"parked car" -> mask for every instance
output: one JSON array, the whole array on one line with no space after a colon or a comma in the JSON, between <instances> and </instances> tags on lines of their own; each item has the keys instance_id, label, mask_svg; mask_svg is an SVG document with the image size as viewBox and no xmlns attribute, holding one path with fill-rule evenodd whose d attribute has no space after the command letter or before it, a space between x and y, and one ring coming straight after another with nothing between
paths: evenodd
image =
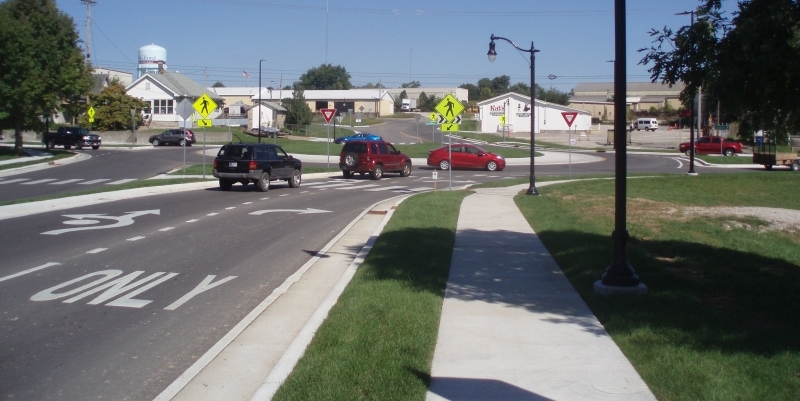
<instances>
[{"instance_id":1,"label":"parked car","mask_svg":"<svg viewBox=\"0 0 800 401\"><path fill-rule=\"evenodd\" d=\"M737 153L742 153L742 144L738 142L726 140L717 136L701 136L695 142L695 154L722 154L726 156L732 156ZM687 155L690 155L691 147L691 142L684 142L679 145L679 150Z\"/></svg>"},{"instance_id":2,"label":"parked car","mask_svg":"<svg viewBox=\"0 0 800 401\"><path fill-rule=\"evenodd\" d=\"M369 133L356 133L354 135L336 138L333 143L340 144L346 143L352 140L366 140L377 141L382 140L382 137Z\"/></svg>"},{"instance_id":3,"label":"parked car","mask_svg":"<svg viewBox=\"0 0 800 401\"><path fill-rule=\"evenodd\" d=\"M342 149L340 155L339 168L342 169L344 178L351 178L355 172L363 175L369 173L372 179L377 180L381 178L384 172L395 172L399 173L401 177L407 177L411 174L412 162L409 156L400 152L391 144L382 140L368 140L358 139L347 142Z\"/></svg>"},{"instance_id":4,"label":"parked car","mask_svg":"<svg viewBox=\"0 0 800 401\"><path fill-rule=\"evenodd\" d=\"M489 171L500 171L505 168L506 162L503 156L492 153L472 144L452 144L452 152L448 150L448 146L446 146L430 151L427 159L427 165L444 170L461 168L485 169ZM452 163L449 155L452 154Z\"/></svg>"},{"instance_id":5,"label":"parked car","mask_svg":"<svg viewBox=\"0 0 800 401\"><path fill-rule=\"evenodd\" d=\"M186 145L190 146L194 143L196 143L196 137L192 130L186 130L178 129L170 129L159 134L153 135L147 140L154 146L158 146L168 144L174 144L182 146Z\"/></svg>"},{"instance_id":6,"label":"parked car","mask_svg":"<svg viewBox=\"0 0 800 401\"><path fill-rule=\"evenodd\" d=\"M52 149L57 145L62 146L66 149L70 149L73 145L77 149L81 149L85 146L90 146L95 150L99 149L101 142L101 136L92 133L86 128L78 126L67 126L63 127L59 127L57 131L45 133L42 137L42 141L48 149Z\"/></svg>"},{"instance_id":7,"label":"parked car","mask_svg":"<svg viewBox=\"0 0 800 401\"><path fill-rule=\"evenodd\" d=\"M299 188L302 178L302 162L288 154L279 145L262 143L258 144L247 144L243 143L235 144L229 143L220 149L213 163L213 176L219 179L219 186L222 191L229 191L234 183L238 182L245 186L251 182L255 184L260 191L265 192L269 189L271 181L280 180L286 181L291 188Z\"/></svg>"}]
</instances>

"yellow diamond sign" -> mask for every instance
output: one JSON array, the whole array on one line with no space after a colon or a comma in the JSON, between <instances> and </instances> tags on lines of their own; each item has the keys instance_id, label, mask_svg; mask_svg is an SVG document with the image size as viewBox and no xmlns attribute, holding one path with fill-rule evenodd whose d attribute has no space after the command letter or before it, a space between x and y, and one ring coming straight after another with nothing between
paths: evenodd
<instances>
[{"instance_id":1,"label":"yellow diamond sign","mask_svg":"<svg viewBox=\"0 0 800 401\"><path fill-rule=\"evenodd\" d=\"M203 117L206 117L217 108L217 105L208 95L204 94L196 100L193 104L194 109Z\"/></svg>"},{"instance_id":2,"label":"yellow diamond sign","mask_svg":"<svg viewBox=\"0 0 800 401\"><path fill-rule=\"evenodd\" d=\"M459 114L460 115L464 110L464 107L455 97L448 93L437 105L435 108L436 111L443 116L445 120L449 122L453 122Z\"/></svg>"},{"instance_id":3,"label":"yellow diamond sign","mask_svg":"<svg viewBox=\"0 0 800 401\"><path fill-rule=\"evenodd\" d=\"M430 119L430 121L435 122L437 121L438 115L434 112L432 112L429 117Z\"/></svg>"}]
</instances>

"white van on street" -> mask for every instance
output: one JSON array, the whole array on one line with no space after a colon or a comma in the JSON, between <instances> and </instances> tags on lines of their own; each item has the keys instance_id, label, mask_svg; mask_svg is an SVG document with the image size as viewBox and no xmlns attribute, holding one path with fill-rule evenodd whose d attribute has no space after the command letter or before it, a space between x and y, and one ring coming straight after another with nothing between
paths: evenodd
<instances>
[{"instance_id":1,"label":"white van on street","mask_svg":"<svg viewBox=\"0 0 800 401\"><path fill-rule=\"evenodd\" d=\"M646 131L655 131L658 127L658 121L654 118L638 118L634 124L634 128L638 131L642 129Z\"/></svg>"}]
</instances>

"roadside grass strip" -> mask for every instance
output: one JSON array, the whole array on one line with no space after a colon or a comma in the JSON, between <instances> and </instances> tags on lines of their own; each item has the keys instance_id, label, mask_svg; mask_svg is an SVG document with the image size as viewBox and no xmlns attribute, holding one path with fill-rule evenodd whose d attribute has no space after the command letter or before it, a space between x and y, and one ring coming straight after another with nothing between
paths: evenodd
<instances>
[{"instance_id":1,"label":"roadside grass strip","mask_svg":"<svg viewBox=\"0 0 800 401\"><path fill-rule=\"evenodd\" d=\"M776 400L800 400L800 232L796 222L787 226L721 207L767 207L800 211L800 175L789 172L762 172L751 174L702 174L696 177L666 176L627 180L628 259L649 291L645 296L595 296L591 285L600 278L612 260L612 232L614 228L614 180L585 181L540 187L540 196L518 195L514 200L567 277L659 400L765 399Z\"/></svg>"},{"instance_id":2,"label":"roadside grass strip","mask_svg":"<svg viewBox=\"0 0 800 401\"><path fill-rule=\"evenodd\" d=\"M364 399L387 400L423 400L426 394L454 241L460 203L469 191L441 191L414 196L401 203L366 258L318 331L304 355L272 400L347 400Z\"/></svg>"}]
</instances>

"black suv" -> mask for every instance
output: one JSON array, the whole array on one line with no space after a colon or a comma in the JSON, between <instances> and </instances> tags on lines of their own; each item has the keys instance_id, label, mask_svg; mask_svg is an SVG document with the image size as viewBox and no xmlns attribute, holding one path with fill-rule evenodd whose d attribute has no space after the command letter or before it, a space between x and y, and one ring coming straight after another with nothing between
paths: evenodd
<instances>
[{"instance_id":1,"label":"black suv","mask_svg":"<svg viewBox=\"0 0 800 401\"><path fill-rule=\"evenodd\" d=\"M271 144L247 144L243 143L235 144L229 143L220 149L214 161L213 168L213 176L219 178L219 186L222 191L229 191L234 183L238 182L245 186L252 181L260 191L265 192L269 189L270 181L279 180L286 180L291 188L297 188L301 185L302 167L301 161L287 154L279 145Z\"/></svg>"},{"instance_id":2,"label":"black suv","mask_svg":"<svg viewBox=\"0 0 800 401\"><path fill-rule=\"evenodd\" d=\"M391 144L382 140L350 140L343 147L340 156L339 167L342 171L345 178L351 178L355 172L362 174L369 173L372 179L377 180L381 178L384 172L395 172L399 173L401 177L408 177L411 173L412 163L410 157L402 153Z\"/></svg>"},{"instance_id":3,"label":"black suv","mask_svg":"<svg viewBox=\"0 0 800 401\"><path fill-rule=\"evenodd\" d=\"M77 149L81 149L85 146L91 146L95 151L101 146L101 136L93 134L87 129L79 126L68 126L66 127L61 127L55 132L48 132L43 135L42 140L48 149L52 149L57 145L64 146L65 149L69 149L73 146Z\"/></svg>"}]
</instances>

